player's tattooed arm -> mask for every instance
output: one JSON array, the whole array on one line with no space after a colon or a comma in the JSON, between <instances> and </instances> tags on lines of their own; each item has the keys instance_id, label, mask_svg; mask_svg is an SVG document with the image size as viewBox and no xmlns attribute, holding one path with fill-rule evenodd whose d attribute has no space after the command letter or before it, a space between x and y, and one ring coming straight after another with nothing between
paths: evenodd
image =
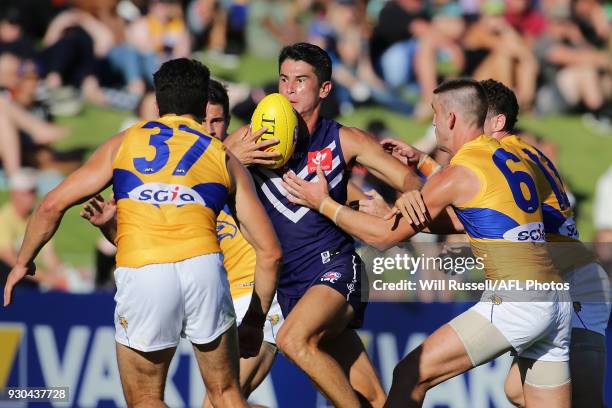
<instances>
[{"instance_id":1,"label":"player's tattooed arm","mask_svg":"<svg viewBox=\"0 0 612 408\"><path fill-rule=\"evenodd\" d=\"M115 243L115 240L117 231L116 210L116 203L112 196L109 200L105 200L99 193L83 205L83 209L80 213L81 217L87 220L94 226L99 228L108 241Z\"/></svg>"}]
</instances>

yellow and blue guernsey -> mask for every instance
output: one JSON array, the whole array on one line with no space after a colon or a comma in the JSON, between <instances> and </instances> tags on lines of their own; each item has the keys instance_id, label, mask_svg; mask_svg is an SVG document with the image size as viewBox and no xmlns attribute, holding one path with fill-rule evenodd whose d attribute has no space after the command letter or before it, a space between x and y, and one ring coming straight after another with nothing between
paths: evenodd
<instances>
[{"instance_id":1,"label":"yellow and blue guernsey","mask_svg":"<svg viewBox=\"0 0 612 408\"><path fill-rule=\"evenodd\" d=\"M181 116L167 115L157 120L140 122L128 129L120 146L113 164L113 190L117 205L117 266L138 267L151 264L176 262L208 253L221 252L217 237L217 216L226 202L231 183L226 164L225 149L220 141L204 134L203 128L196 121Z\"/></svg>"},{"instance_id":2,"label":"yellow and blue guernsey","mask_svg":"<svg viewBox=\"0 0 612 408\"><path fill-rule=\"evenodd\" d=\"M548 246L552 256L553 261L562 272L591 262L595 260L594 254L579 242L579 232L575 222L572 208L566 192L565 185L553 162L540 151L515 135L511 135L501 139L502 146L525 160L531 165L535 178L536 185L541 202L543 220L546 237L546 241L555 243Z\"/></svg>"},{"instance_id":3,"label":"yellow and blue guernsey","mask_svg":"<svg viewBox=\"0 0 612 408\"><path fill-rule=\"evenodd\" d=\"M545 235L541 207L532 169L527 162L489 136L483 135L463 145L451 160L450 165L464 166L476 174L480 182L480 189L476 196L460 206L455 207L456 214L463 224L470 241L475 256L482 257L487 279L516 279L520 280L533 279L548 281L560 281L559 275L552 263L544 245Z\"/></svg>"},{"instance_id":4,"label":"yellow and blue guernsey","mask_svg":"<svg viewBox=\"0 0 612 408\"><path fill-rule=\"evenodd\" d=\"M230 288L232 298L235 299L251 293L254 285L254 273L256 261L256 255L254 250L241 233L228 207L226 205L219 214L217 221L217 237L224 256L224 265L227 272Z\"/></svg>"}]
</instances>

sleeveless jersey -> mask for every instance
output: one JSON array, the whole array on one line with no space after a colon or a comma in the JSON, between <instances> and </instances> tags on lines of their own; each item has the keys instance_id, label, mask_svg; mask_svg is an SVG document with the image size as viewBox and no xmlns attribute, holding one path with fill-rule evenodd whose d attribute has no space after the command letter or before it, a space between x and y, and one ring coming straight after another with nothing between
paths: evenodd
<instances>
[{"instance_id":1,"label":"sleeveless jersey","mask_svg":"<svg viewBox=\"0 0 612 408\"><path fill-rule=\"evenodd\" d=\"M564 183L554 164L541 151L527 143L519 137L513 135L505 137L500 141L503 147L511 151L529 163L534 173L536 185L541 202L543 221L547 241L552 243L548 246L554 263L562 271L582 266L595 260L594 254L579 241L579 233L575 222L572 208L567 195Z\"/></svg>"},{"instance_id":2,"label":"sleeveless jersey","mask_svg":"<svg viewBox=\"0 0 612 408\"><path fill-rule=\"evenodd\" d=\"M113 186L114 196L117 201L117 266L138 267L150 264L176 262L196 256L221 251L217 239L216 223L217 215L225 204L231 183L226 164L225 150L221 142L204 134L203 128L194 120L176 115L167 115L157 120L139 122L127 130L113 164Z\"/></svg>"},{"instance_id":3,"label":"sleeveless jersey","mask_svg":"<svg viewBox=\"0 0 612 408\"><path fill-rule=\"evenodd\" d=\"M254 285L254 274L256 262L256 258L255 251L241 233L228 207L226 205L219 214L217 221L217 236L224 259L224 266L226 270L230 286L231 295L234 300L240 297L251 293Z\"/></svg>"},{"instance_id":4,"label":"sleeveless jersey","mask_svg":"<svg viewBox=\"0 0 612 408\"><path fill-rule=\"evenodd\" d=\"M320 119L311 137L298 139L295 151L285 168L280 170L273 170L258 166L251 169L260 200L264 206L279 238L283 252L283 266L279 282L279 292L287 296L301 296L326 265L334 256L351 253L354 249L354 242L352 238L324 216L308 208L288 202L286 190L281 185L283 173L291 169L301 178L309 181L316 180L316 164L320 163L329 184L329 194L336 202L346 203L348 176L339 138L340 124L332 120Z\"/></svg>"},{"instance_id":5,"label":"sleeveless jersey","mask_svg":"<svg viewBox=\"0 0 612 408\"><path fill-rule=\"evenodd\" d=\"M480 190L477 195L464 204L455 208L457 215L463 224L475 255L483 258L487 279L536 279L544 281L554 281L559 280L558 274L552 263L544 245L545 235L540 202L531 167L525 161L509 150L504 148L498 141L488 136L483 135L463 145L449 164L467 167L476 174L480 181Z\"/></svg>"}]
</instances>

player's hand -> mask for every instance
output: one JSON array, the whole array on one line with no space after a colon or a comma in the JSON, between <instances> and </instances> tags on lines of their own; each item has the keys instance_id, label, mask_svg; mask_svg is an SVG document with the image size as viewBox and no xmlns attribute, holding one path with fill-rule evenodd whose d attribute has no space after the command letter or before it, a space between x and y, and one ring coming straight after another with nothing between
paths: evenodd
<instances>
[{"instance_id":1,"label":"player's hand","mask_svg":"<svg viewBox=\"0 0 612 408\"><path fill-rule=\"evenodd\" d=\"M268 139L258 143L259 138L266 132L267 128L263 127L256 132L253 133L250 126L246 126L244 130L235 132L224 140L224 143L233 155L244 165L258 164L263 165L272 165L276 164L276 160L282 156L281 153L274 151L269 152L264 150L279 143L277 138Z\"/></svg>"},{"instance_id":2,"label":"player's hand","mask_svg":"<svg viewBox=\"0 0 612 408\"><path fill-rule=\"evenodd\" d=\"M8 306L12 301L12 294L13 290L17 283L27 275L34 275L36 268L33 262L26 265L15 265L9 274L7 278L6 284L4 288L4 307Z\"/></svg>"},{"instance_id":3,"label":"player's hand","mask_svg":"<svg viewBox=\"0 0 612 408\"><path fill-rule=\"evenodd\" d=\"M370 198L359 201L359 211L381 218L383 218L391 212L392 208L388 205L384 199L375 189L363 193Z\"/></svg>"},{"instance_id":4,"label":"player's hand","mask_svg":"<svg viewBox=\"0 0 612 408\"><path fill-rule=\"evenodd\" d=\"M101 227L114 218L117 209L115 200L111 198L107 201L99 194L89 200L88 202L83 205L83 209L80 213L81 217L89 221L93 225L97 227Z\"/></svg>"},{"instance_id":5,"label":"player's hand","mask_svg":"<svg viewBox=\"0 0 612 408\"><path fill-rule=\"evenodd\" d=\"M407 166L416 167L418 164L421 157L425 153L410 145L401 141L389 138L384 138L380 143L384 150L388 153Z\"/></svg>"},{"instance_id":6,"label":"player's hand","mask_svg":"<svg viewBox=\"0 0 612 408\"><path fill-rule=\"evenodd\" d=\"M318 180L316 181L306 181L300 178L291 170L284 174L282 185L287 191L289 193L288 198L290 202L308 207L312 209L318 210L324 199L329 196L328 184L324 173L319 164L316 171Z\"/></svg>"},{"instance_id":7,"label":"player's hand","mask_svg":"<svg viewBox=\"0 0 612 408\"><path fill-rule=\"evenodd\" d=\"M404 193L396 201L395 206L383 219L388 220L400 213L409 223L418 227L424 226L429 218L428 212L424 202L420 190L415 190Z\"/></svg>"},{"instance_id":8,"label":"player's hand","mask_svg":"<svg viewBox=\"0 0 612 408\"><path fill-rule=\"evenodd\" d=\"M258 325L252 325L247 321L243 320L238 328L238 332L240 355L241 358L247 358L256 357L259 353L263 340L263 328Z\"/></svg>"}]
</instances>

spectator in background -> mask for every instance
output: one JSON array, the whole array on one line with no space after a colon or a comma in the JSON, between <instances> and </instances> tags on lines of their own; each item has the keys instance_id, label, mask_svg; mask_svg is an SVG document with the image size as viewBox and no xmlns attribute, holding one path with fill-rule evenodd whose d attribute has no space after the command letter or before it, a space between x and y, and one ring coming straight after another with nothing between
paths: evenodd
<instances>
[{"instance_id":1,"label":"spectator in background","mask_svg":"<svg viewBox=\"0 0 612 408\"><path fill-rule=\"evenodd\" d=\"M264 57L276 57L283 46L300 41L304 38L304 33L298 21L298 17L303 10L303 5L299 2L295 2L288 0L251 0L249 3L247 33L247 45L249 50L256 55Z\"/></svg>"},{"instance_id":2,"label":"spectator in background","mask_svg":"<svg viewBox=\"0 0 612 408\"><path fill-rule=\"evenodd\" d=\"M605 49L612 50L612 26L603 6L601 1L595 0L572 0L571 5L571 13L572 21L577 25L586 41L598 49Z\"/></svg>"},{"instance_id":3,"label":"spectator in background","mask_svg":"<svg viewBox=\"0 0 612 408\"><path fill-rule=\"evenodd\" d=\"M191 51L191 43L190 36L184 21L180 0L150 0L148 13L130 24L127 30L127 44L136 51L129 56L129 68L134 70L133 74L152 86L153 74L161 63L169 59L185 57L189 56Z\"/></svg>"},{"instance_id":4,"label":"spectator in background","mask_svg":"<svg viewBox=\"0 0 612 408\"><path fill-rule=\"evenodd\" d=\"M542 72L546 85L539 91L537 105L538 110L542 113L552 113L565 112L582 104L586 107L588 111L593 112L596 120L611 123L612 113L610 107L606 102L612 94L612 54L607 51L598 50L586 41L579 28L570 18L570 12L569 5L560 3L546 6L544 10L548 22L546 31L538 40L535 45L535 52L542 67Z\"/></svg>"},{"instance_id":5,"label":"spectator in background","mask_svg":"<svg viewBox=\"0 0 612 408\"><path fill-rule=\"evenodd\" d=\"M32 59L35 54L35 50L33 42L30 39L23 31L20 12L15 8L10 8L7 11L0 15L0 55L7 53L14 55L23 60Z\"/></svg>"},{"instance_id":6,"label":"spectator in background","mask_svg":"<svg viewBox=\"0 0 612 408\"><path fill-rule=\"evenodd\" d=\"M186 16L187 24L194 37L193 46L197 49L203 46L211 51L213 50L218 53L223 53L226 45L226 37L225 35L227 23L227 13L220 0L192 0L188 6Z\"/></svg>"},{"instance_id":7,"label":"spectator in background","mask_svg":"<svg viewBox=\"0 0 612 408\"><path fill-rule=\"evenodd\" d=\"M461 40L465 32L465 23L461 16L462 11L457 3L447 0L439 0L431 5L429 12L432 19L430 27L419 39L418 47L414 61L414 68L420 89L420 101L415 110L415 118L420 119L429 119L433 114L431 107L431 99L433 91L439 82L446 78L458 76L464 65L464 55L461 46Z\"/></svg>"},{"instance_id":8,"label":"spectator in background","mask_svg":"<svg viewBox=\"0 0 612 408\"><path fill-rule=\"evenodd\" d=\"M311 6L311 17L307 29L307 42L319 46L320 48L328 50L332 46L331 42L335 34L335 30L329 19L328 12L329 2L321 0L314 0Z\"/></svg>"},{"instance_id":9,"label":"spectator in background","mask_svg":"<svg viewBox=\"0 0 612 408\"><path fill-rule=\"evenodd\" d=\"M27 159L23 156L32 152L22 149L22 144L30 147L33 143L42 145L51 143L67 135L68 129L48 122L25 109L16 102L0 97L0 158L5 171L10 176L16 173L21 166L23 161L27 161L32 162L33 158Z\"/></svg>"},{"instance_id":10,"label":"spectator in background","mask_svg":"<svg viewBox=\"0 0 612 408\"><path fill-rule=\"evenodd\" d=\"M429 32L431 16L422 1L416 0L390 0L385 4L380 13L377 24L373 31L370 43L370 55L375 68L380 72L382 78L391 89L404 93L407 87L416 88L419 78L415 71L415 60L418 48L419 39L423 37ZM422 95L427 91L424 88Z\"/></svg>"},{"instance_id":11,"label":"spectator in background","mask_svg":"<svg viewBox=\"0 0 612 408\"><path fill-rule=\"evenodd\" d=\"M231 0L227 1L217 0L191 0L187 8L186 18L189 29L194 39L194 52L203 47L207 50L206 58L225 68L232 69L237 67L239 62L238 56L246 50L246 37L248 6L248 0Z\"/></svg>"},{"instance_id":12,"label":"spectator in background","mask_svg":"<svg viewBox=\"0 0 612 408\"><path fill-rule=\"evenodd\" d=\"M537 60L523 36L511 24L515 24L531 36L539 33L539 29L536 15L530 13L525 0L511 0L506 7L506 15L503 4L485 7L482 14L468 25L463 42L463 46L465 50L465 65L462 74L478 80L483 80L491 78L506 84L515 91L520 106L525 110L529 109L532 105L535 97L538 66Z\"/></svg>"},{"instance_id":13,"label":"spectator in background","mask_svg":"<svg viewBox=\"0 0 612 408\"><path fill-rule=\"evenodd\" d=\"M505 20L523 37L529 47L532 47L538 37L543 34L546 28L546 21L540 10L536 7L537 3L533 0L507 0L505 3L504 16Z\"/></svg>"},{"instance_id":14,"label":"spectator in background","mask_svg":"<svg viewBox=\"0 0 612 408\"><path fill-rule=\"evenodd\" d=\"M43 44L46 48L41 52L40 60L44 70L46 86L52 91L52 99L65 100L75 99L75 95L71 93L67 96L63 94L69 91L59 91L64 86L81 89L84 96L93 102L99 103L103 100L102 93L96 73L97 60L106 56L114 44L114 35L112 30L91 14L83 9L74 7L66 10L57 15L51 22L43 39ZM68 115L78 113L80 105L74 104L58 109L57 114L64 114Z\"/></svg>"},{"instance_id":15,"label":"spectator in background","mask_svg":"<svg viewBox=\"0 0 612 408\"><path fill-rule=\"evenodd\" d=\"M385 83L377 76L370 62L366 38L363 37L356 20L356 12L354 2L348 4L345 0L336 7L341 7L348 17L344 24L333 24L338 29L334 36L335 50L329 50L332 57L333 69L334 91L339 104L341 114L346 115L352 113L355 104L364 103L371 100L380 104L392 110L408 114L412 112L412 105L395 96L387 87Z\"/></svg>"},{"instance_id":16,"label":"spectator in background","mask_svg":"<svg viewBox=\"0 0 612 408\"><path fill-rule=\"evenodd\" d=\"M0 274L2 283L6 283L6 277L16 262L18 250L24 235L28 219L34 208L36 202L37 180L35 172L31 169L23 168L12 175L9 181L10 200L0 208L0 247ZM35 276L30 279L28 287L38 283L57 289L67 289L66 277L63 271L63 266L53 247L51 242L44 247L39 256L44 267L38 267Z\"/></svg>"},{"instance_id":17,"label":"spectator in background","mask_svg":"<svg viewBox=\"0 0 612 408\"><path fill-rule=\"evenodd\" d=\"M612 165L598 180L596 186L593 211L594 215L593 223L596 231L595 242L597 253L606 270L610 273L612 265Z\"/></svg>"}]
</instances>

